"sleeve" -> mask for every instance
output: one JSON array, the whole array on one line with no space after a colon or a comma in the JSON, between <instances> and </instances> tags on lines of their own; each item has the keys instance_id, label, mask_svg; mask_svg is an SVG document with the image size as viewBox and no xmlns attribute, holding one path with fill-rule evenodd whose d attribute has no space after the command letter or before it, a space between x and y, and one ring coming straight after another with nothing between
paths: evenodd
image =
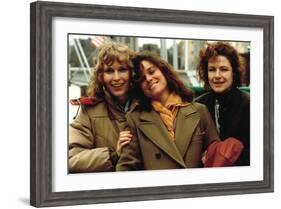
<instances>
[{"instance_id":1,"label":"sleeve","mask_svg":"<svg viewBox=\"0 0 281 209\"><path fill-rule=\"evenodd\" d=\"M133 122L128 113L127 118L127 127L126 129L131 131L133 137L130 143L123 147L118 161L116 166L116 170L119 171L124 171L139 170L143 170L143 163L139 142L136 133L136 128L134 122Z\"/></svg>"},{"instance_id":2,"label":"sleeve","mask_svg":"<svg viewBox=\"0 0 281 209\"><path fill-rule=\"evenodd\" d=\"M106 171L110 171L114 170L114 166L117 160L115 151L111 150L107 147L95 148L94 146L95 142L94 135L94 131L91 124L91 121L87 112L83 107L77 117L69 126L69 157L68 155L69 163L69 170L71 173L82 172L91 172Z\"/></svg>"},{"instance_id":3,"label":"sleeve","mask_svg":"<svg viewBox=\"0 0 281 209\"><path fill-rule=\"evenodd\" d=\"M238 158L239 164L240 165L250 165L250 99L248 98L244 99L246 100L244 104L241 116L241 131L240 135L241 135L240 139L244 146L244 149L239 159Z\"/></svg>"},{"instance_id":4,"label":"sleeve","mask_svg":"<svg viewBox=\"0 0 281 209\"><path fill-rule=\"evenodd\" d=\"M206 106L202 104L202 108L201 113L203 123L205 132L205 144L204 149L208 149L206 148L211 144L216 141L220 141L220 138L217 129L211 116Z\"/></svg>"}]
</instances>

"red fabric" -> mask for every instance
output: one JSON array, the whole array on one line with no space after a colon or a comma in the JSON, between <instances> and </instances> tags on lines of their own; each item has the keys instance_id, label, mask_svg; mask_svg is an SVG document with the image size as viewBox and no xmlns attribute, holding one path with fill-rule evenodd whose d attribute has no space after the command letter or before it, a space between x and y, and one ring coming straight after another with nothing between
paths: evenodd
<instances>
[{"instance_id":1,"label":"red fabric","mask_svg":"<svg viewBox=\"0 0 281 209\"><path fill-rule=\"evenodd\" d=\"M234 164L240 155L244 147L242 143L237 139L233 137L230 137L223 141L217 141L208 146L207 151L205 158L204 167L217 167L230 166Z\"/></svg>"},{"instance_id":2,"label":"red fabric","mask_svg":"<svg viewBox=\"0 0 281 209\"><path fill-rule=\"evenodd\" d=\"M95 98L93 97L82 97L78 99L71 99L70 102L72 105L78 105L82 104L83 105L91 105L95 104Z\"/></svg>"}]
</instances>

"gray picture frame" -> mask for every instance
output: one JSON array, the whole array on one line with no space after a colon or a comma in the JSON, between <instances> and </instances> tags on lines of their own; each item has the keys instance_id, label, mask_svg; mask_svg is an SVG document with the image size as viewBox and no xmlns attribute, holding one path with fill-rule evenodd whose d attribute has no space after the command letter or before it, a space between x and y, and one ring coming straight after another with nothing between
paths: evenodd
<instances>
[{"instance_id":1,"label":"gray picture frame","mask_svg":"<svg viewBox=\"0 0 281 209\"><path fill-rule=\"evenodd\" d=\"M274 16L218 13L191 11L142 8L96 5L67 3L47 2L42 2L38 1L30 4L30 204L36 207L101 203L163 199L196 197L222 195L227 195L257 193L274 192L274 187L274 110ZM263 180L259 181L236 182L230 183L218 183L194 185L183 185L152 187L96 190L86 191L56 192L52 192L52 105L54 88L52 90L52 19L56 17L75 18L89 18L113 20L127 20L147 22L153 22L206 25L219 26L236 26L250 28L263 28L263 66L264 80L263 99L264 103L263 152L264 156L263 167Z\"/></svg>"}]
</instances>

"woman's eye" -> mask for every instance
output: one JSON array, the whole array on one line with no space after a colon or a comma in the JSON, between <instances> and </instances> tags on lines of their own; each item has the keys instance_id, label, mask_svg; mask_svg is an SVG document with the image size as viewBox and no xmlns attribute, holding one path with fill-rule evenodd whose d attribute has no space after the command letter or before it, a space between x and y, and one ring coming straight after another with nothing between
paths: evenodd
<instances>
[{"instance_id":1,"label":"woman's eye","mask_svg":"<svg viewBox=\"0 0 281 209\"><path fill-rule=\"evenodd\" d=\"M151 68L148 70L148 74L152 75L156 70L155 68Z\"/></svg>"},{"instance_id":2,"label":"woman's eye","mask_svg":"<svg viewBox=\"0 0 281 209\"><path fill-rule=\"evenodd\" d=\"M228 68L221 68L221 71L225 72L229 70Z\"/></svg>"},{"instance_id":3,"label":"woman's eye","mask_svg":"<svg viewBox=\"0 0 281 209\"><path fill-rule=\"evenodd\" d=\"M106 70L105 68L104 73L109 74L115 73L114 72L114 70L110 68L107 69Z\"/></svg>"},{"instance_id":4,"label":"woman's eye","mask_svg":"<svg viewBox=\"0 0 281 209\"><path fill-rule=\"evenodd\" d=\"M214 72L216 70L214 68L210 68L209 67L208 72Z\"/></svg>"},{"instance_id":5,"label":"woman's eye","mask_svg":"<svg viewBox=\"0 0 281 209\"><path fill-rule=\"evenodd\" d=\"M118 70L122 73L127 72L129 70L126 68L121 68Z\"/></svg>"}]
</instances>

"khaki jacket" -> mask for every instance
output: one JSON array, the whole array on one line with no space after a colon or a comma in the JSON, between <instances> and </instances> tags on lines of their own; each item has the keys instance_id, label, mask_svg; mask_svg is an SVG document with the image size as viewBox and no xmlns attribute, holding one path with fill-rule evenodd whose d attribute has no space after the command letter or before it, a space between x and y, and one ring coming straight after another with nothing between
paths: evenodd
<instances>
[{"instance_id":1,"label":"khaki jacket","mask_svg":"<svg viewBox=\"0 0 281 209\"><path fill-rule=\"evenodd\" d=\"M81 110L78 115L69 127L69 172L85 172L108 171L114 171L116 162L117 162L116 146L119 136L119 132L125 130L126 123L125 112L111 101L109 103L105 101L94 105L95 106L82 106ZM113 115L114 120L110 120Z\"/></svg>"},{"instance_id":2,"label":"khaki jacket","mask_svg":"<svg viewBox=\"0 0 281 209\"><path fill-rule=\"evenodd\" d=\"M205 105L197 103L191 103L187 106L180 108L176 118L175 138L175 142L172 141L167 130L158 113L153 110L150 112L136 110L128 114L127 115L127 121L134 136L130 144L124 147L116 167L116 170L122 171L126 170L130 170L149 169L147 170L160 169L193 168L202 167L202 163L201 160L202 154L211 143L219 138L215 125Z\"/></svg>"}]
</instances>

